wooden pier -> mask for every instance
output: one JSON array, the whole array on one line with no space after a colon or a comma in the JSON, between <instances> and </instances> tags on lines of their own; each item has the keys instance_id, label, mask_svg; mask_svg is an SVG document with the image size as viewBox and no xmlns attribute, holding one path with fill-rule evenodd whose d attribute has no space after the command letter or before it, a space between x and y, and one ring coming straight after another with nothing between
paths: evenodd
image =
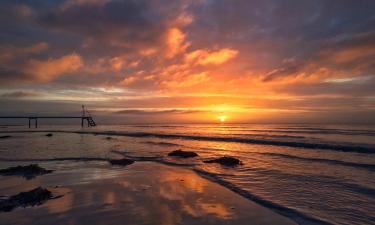
<instances>
[{"instance_id":1,"label":"wooden pier","mask_svg":"<svg viewBox=\"0 0 375 225\"><path fill-rule=\"evenodd\" d=\"M80 119L81 121L81 126L84 127L84 122L87 121L87 126L90 127L96 126L96 124L92 117L87 110L86 111L83 105L82 107L82 116L0 116L0 119L28 119L28 125L30 129L31 127L31 122L34 121L35 127L36 129L38 126L38 119Z\"/></svg>"}]
</instances>

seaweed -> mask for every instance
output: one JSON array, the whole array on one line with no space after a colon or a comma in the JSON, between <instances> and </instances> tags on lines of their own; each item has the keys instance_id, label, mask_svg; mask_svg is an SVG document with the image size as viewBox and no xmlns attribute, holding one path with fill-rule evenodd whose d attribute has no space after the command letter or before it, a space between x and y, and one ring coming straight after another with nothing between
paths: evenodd
<instances>
[{"instance_id":1,"label":"seaweed","mask_svg":"<svg viewBox=\"0 0 375 225\"><path fill-rule=\"evenodd\" d=\"M224 156L222 157L210 160L205 160L204 163L218 163L222 165L227 166L233 167L234 166L241 165L242 163L239 159L232 157L226 156Z\"/></svg>"},{"instance_id":2,"label":"seaweed","mask_svg":"<svg viewBox=\"0 0 375 225\"><path fill-rule=\"evenodd\" d=\"M190 151L176 150L171 152L167 155L170 156L183 158L187 158L196 157L199 155L197 153Z\"/></svg>"},{"instance_id":3,"label":"seaweed","mask_svg":"<svg viewBox=\"0 0 375 225\"><path fill-rule=\"evenodd\" d=\"M2 135L4 136L0 136L0 139L4 139L11 138L13 136L7 135Z\"/></svg>"},{"instance_id":4,"label":"seaweed","mask_svg":"<svg viewBox=\"0 0 375 225\"><path fill-rule=\"evenodd\" d=\"M39 175L42 175L47 174L53 172L52 170L47 170L43 168L36 164L32 164L30 165L24 166L20 166L10 167L5 169L1 169L0 171L0 175L7 176L21 176L29 180L30 179L32 179Z\"/></svg>"},{"instance_id":5,"label":"seaweed","mask_svg":"<svg viewBox=\"0 0 375 225\"><path fill-rule=\"evenodd\" d=\"M11 196L8 198L0 200L0 211L3 212L9 212L18 207L24 207L40 205L50 199L53 199L52 193L49 190L39 187L27 192L22 192L16 195Z\"/></svg>"},{"instance_id":6,"label":"seaweed","mask_svg":"<svg viewBox=\"0 0 375 225\"><path fill-rule=\"evenodd\" d=\"M122 159L112 159L108 161L113 165L117 165L126 166L134 163L135 161L130 159L124 158Z\"/></svg>"}]
</instances>

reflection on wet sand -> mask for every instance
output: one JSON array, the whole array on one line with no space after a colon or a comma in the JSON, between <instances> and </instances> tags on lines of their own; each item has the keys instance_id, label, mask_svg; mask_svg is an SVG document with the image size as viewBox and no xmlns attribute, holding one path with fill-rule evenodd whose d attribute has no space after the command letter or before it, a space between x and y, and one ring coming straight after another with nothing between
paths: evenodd
<instances>
[{"instance_id":1,"label":"reflection on wet sand","mask_svg":"<svg viewBox=\"0 0 375 225\"><path fill-rule=\"evenodd\" d=\"M37 178L36 181L45 187L60 186L53 189L55 193L64 194L62 198L51 200L38 207L17 210L13 212L0 214L0 221L11 221L15 224L90 224L95 225L106 224L160 224L164 225L185 224L247 224L252 221L256 224L273 224L276 220L278 224L294 224L290 220L257 205L235 194L220 186L198 176L193 171L151 163L137 163L126 168L106 166L108 167L71 169L60 173L58 172ZM23 180L17 184L22 187L33 181ZM102 175L110 172L111 176L104 175L100 180L92 172ZM86 178L85 182L80 182L80 178Z\"/></svg>"}]
</instances>

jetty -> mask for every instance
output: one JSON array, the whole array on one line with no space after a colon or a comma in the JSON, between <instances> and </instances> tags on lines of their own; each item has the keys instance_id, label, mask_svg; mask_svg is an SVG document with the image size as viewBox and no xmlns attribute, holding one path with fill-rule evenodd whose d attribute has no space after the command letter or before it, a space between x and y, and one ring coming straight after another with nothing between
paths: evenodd
<instances>
[{"instance_id":1,"label":"jetty","mask_svg":"<svg viewBox=\"0 0 375 225\"><path fill-rule=\"evenodd\" d=\"M88 128L89 127L92 127L97 126L97 125L90 113L84 108L86 107L82 105L82 115L80 116L0 116L0 119L28 119L28 124L29 128L31 128L32 120L34 123L36 129L38 126L38 119L80 119L81 121L81 126L84 127L86 120Z\"/></svg>"}]
</instances>

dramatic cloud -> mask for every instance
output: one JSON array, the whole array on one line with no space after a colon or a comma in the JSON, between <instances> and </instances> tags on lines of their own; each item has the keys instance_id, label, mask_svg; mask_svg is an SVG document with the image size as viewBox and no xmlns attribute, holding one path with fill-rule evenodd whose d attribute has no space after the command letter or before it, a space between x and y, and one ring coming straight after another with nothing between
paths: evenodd
<instances>
[{"instance_id":1,"label":"dramatic cloud","mask_svg":"<svg viewBox=\"0 0 375 225\"><path fill-rule=\"evenodd\" d=\"M215 120L218 113L227 114L229 121L254 121L278 118L283 122L299 118L317 122L322 116L336 121L335 112L343 113L342 119L353 117L374 121L369 115L374 112L375 98L374 86L375 74L375 19L373 11L375 2L371 0L350 1L346 0L286 1L240 0L233 1L219 0L95 0L17 1L5 0L0 2L0 98L6 99L9 106L18 99L43 102L66 101L75 106L83 102L92 106L99 112L109 111L111 116L134 116L138 113L166 119L168 114L178 121L195 121L188 116L204 121ZM194 113L176 113L185 111Z\"/></svg>"},{"instance_id":2,"label":"dramatic cloud","mask_svg":"<svg viewBox=\"0 0 375 225\"><path fill-rule=\"evenodd\" d=\"M167 42L168 51L166 56L169 58L171 58L175 56L180 53L183 53L189 45L188 43L185 43L186 36L180 29L176 28L172 28L167 31L167 37L166 44Z\"/></svg>"},{"instance_id":3,"label":"dramatic cloud","mask_svg":"<svg viewBox=\"0 0 375 225\"><path fill-rule=\"evenodd\" d=\"M52 80L58 76L63 74L75 72L84 65L80 56L74 53L72 54L63 56L59 58L55 59L49 59L44 61L32 59L28 62L25 71L26 74L30 74L39 80L44 81L48 81Z\"/></svg>"}]
</instances>

